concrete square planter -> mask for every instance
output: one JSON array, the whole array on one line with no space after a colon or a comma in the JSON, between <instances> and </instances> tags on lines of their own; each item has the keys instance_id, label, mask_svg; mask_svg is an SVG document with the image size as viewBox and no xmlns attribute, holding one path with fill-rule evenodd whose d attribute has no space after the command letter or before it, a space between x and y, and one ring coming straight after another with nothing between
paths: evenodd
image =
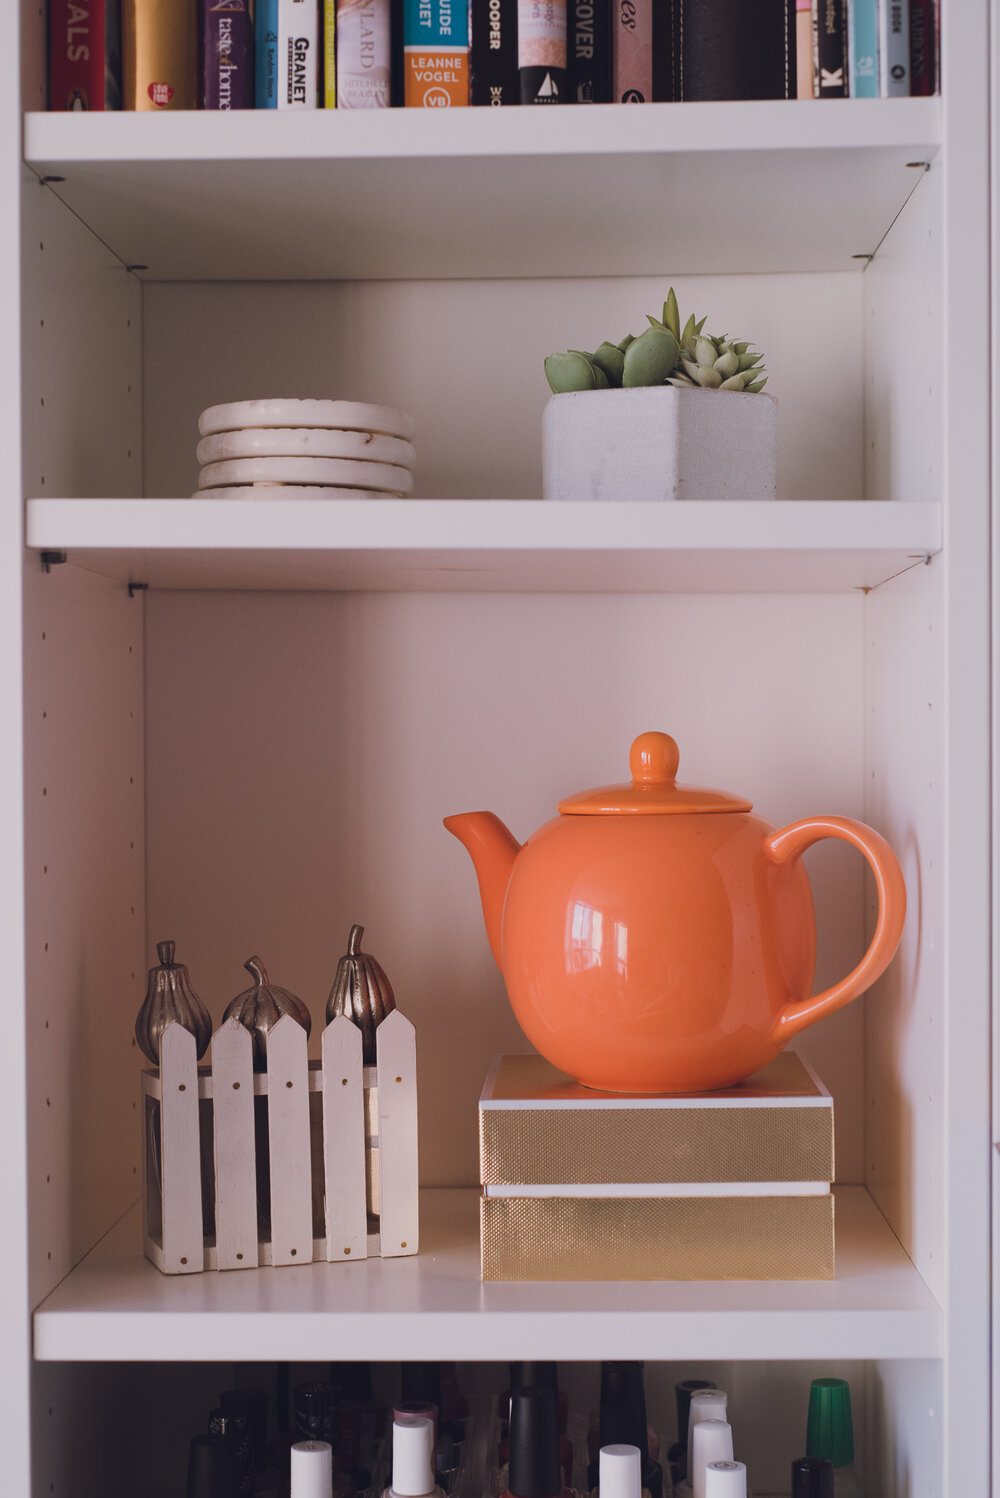
<instances>
[{"instance_id":1,"label":"concrete square planter","mask_svg":"<svg viewBox=\"0 0 1000 1498\"><path fill-rule=\"evenodd\" d=\"M683 390L667 385L556 394L549 399L543 415L543 497L548 500L774 500L776 485L777 401L768 394L713 390Z\"/></svg>"}]
</instances>

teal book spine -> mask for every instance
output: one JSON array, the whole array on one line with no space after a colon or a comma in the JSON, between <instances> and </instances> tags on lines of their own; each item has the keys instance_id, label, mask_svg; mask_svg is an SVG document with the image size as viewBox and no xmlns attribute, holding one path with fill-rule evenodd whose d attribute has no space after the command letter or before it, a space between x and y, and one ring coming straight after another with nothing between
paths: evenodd
<instances>
[{"instance_id":1,"label":"teal book spine","mask_svg":"<svg viewBox=\"0 0 1000 1498\"><path fill-rule=\"evenodd\" d=\"M851 0L849 16L850 42L850 96L860 98L874 98L879 96L878 17L876 0Z\"/></svg>"},{"instance_id":2,"label":"teal book spine","mask_svg":"<svg viewBox=\"0 0 1000 1498\"><path fill-rule=\"evenodd\" d=\"M257 108L277 108L277 94L278 0L255 0L255 103Z\"/></svg>"}]
</instances>

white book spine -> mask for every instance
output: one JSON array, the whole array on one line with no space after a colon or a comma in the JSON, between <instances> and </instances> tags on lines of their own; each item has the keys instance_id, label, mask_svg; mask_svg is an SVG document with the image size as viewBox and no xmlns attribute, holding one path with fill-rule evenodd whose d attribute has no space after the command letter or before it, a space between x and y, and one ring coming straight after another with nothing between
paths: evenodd
<instances>
[{"instance_id":1,"label":"white book spine","mask_svg":"<svg viewBox=\"0 0 1000 1498\"><path fill-rule=\"evenodd\" d=\"M278 72L277 105L278 109L315 109L318 102L320 56L317 0L278 0Z\"/></svg>"},{"instance_id":2,"label":"white book spine","mask_svg":"<svg viewBox=\"0 0 1000 1498\"><path fill-rule=\"evenodd\" d=\"M910 91L909 20L909 0L879 0L879 36L880 92L883 97L908 96Z\"/></svg>"}]
</instances>

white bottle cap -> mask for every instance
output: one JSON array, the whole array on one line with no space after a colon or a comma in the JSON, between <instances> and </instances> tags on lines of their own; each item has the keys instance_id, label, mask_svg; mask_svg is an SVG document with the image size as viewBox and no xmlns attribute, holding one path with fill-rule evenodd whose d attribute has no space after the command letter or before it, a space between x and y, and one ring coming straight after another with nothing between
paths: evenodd
<instances>
[{"instance_id":1,"label":"white bottle cap","mask_svg":"<svg viewBox=\"0 0 1000 1498\"><path fill-rule=\"evenodd\" d=\"M290 1476L290 1498L329 1498L332 1490L332 1446L327 1442L311 1440L295 1444L291 1449Z\"/></svg>"},{"instance_id":2,"label":"white bottle cap","mask_svg":"<svg viewBox=\"0 0 1000 1498\"><path fill-rule=\"evenodd\" d=\"M695 1426L700 1420L727 1420L727 1394L719 1389L695 1390L691 1397L687 1438L687 1472L689 1480L693 1469L693 1459L694 1455L692 1433Z\"/></svg>"},{"instance_id":3,"label":"white bottle cap","mask_svg":"<svg viewBox=\"0 0 1000 1498\"><path fill-rule=\"evenodd\" d=\"M434 1490L434 1429L432 1420L424 1417L403 1415L395 1418L393 1424L392 1461L392 1491L402 1498L422 1498Z\"/></svg>"},{"instance_id":4,"label":"white bottle cap","mask_svg":"<svg viewBox=\"0 0 1000 1498\"><path fill-rule=\"evenodd\" d=\"M706 1498L747 1498L746 1466L741 1462L730 1460L710 1462L706 1468Z\"/></svg>"},{"instance_id":5,"label":"white bottle cap","mask_svg":"<svg viewBox=\"0 0 1000 1498\"><path fill-rule=\"evenodd\" d=\"M702 1419L694 1427L692 1433L693 1455L693 1466L689 1474L691 1478L694 1498L706 1498L706 1469L709 1464L733 1460L732 1428L727 1421L715 1419Z\"/></svg>"},{"instance_id":6,"label":"white bottle cap","mask_svg":"<svg viewBox=\"0 0 1000 1498\"><path fill-rule=\"evenodd\" d=\"M641 1474L641 1453L638 1447L630 1444L613 1444L601 1448L599 1455L599 1486L600 1498L640 1498L642 1489Z\"/></svg>"}]
</instances>

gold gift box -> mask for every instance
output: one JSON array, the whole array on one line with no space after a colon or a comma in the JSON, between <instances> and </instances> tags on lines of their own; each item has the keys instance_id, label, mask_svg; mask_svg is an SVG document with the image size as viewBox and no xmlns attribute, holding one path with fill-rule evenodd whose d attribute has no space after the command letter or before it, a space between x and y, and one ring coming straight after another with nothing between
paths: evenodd
<instances>
[{"instance_id":1,"label":"gold gift box","mask_svg":"<svg viewBox=\"0 0 1000 1498\"><path fill-rule=\"evenodd\" d=\"M736 1088L692 1095L626 1096L587 1090L537 1056L505 1056L494 1067L480 1098L481 1222L483 1280L830 1279L834 1273L834 1134L832 1098L814 1073L793 1053L785 1053Z\"/></svg>"}]
</instances>

